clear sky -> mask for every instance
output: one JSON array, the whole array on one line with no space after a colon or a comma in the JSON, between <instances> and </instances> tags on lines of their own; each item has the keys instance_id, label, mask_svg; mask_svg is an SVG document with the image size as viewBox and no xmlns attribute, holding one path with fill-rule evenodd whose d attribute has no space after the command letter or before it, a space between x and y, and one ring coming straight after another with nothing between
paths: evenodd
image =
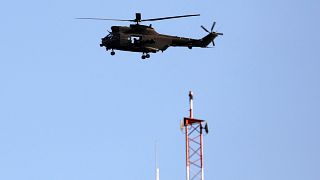
<instances>
[{"instance_id":1,"label":"clear sky","mask_svg":"<svg viewBox=\"0 0 320 180\"><path fill-rule=\"evenodd\" d=\"M193 90L195 94L195 117L208 120L210 133L204 137L205 169L205 180L320 180L320 152L320 45L320 2L315 0L268 0L256 1L252 0L236 1L190 0L136 1L126 0L108 1L96 0L88 1L36 0L22 1L13 0L0 2L1 27L0 35L0 180L7 180L129 180L153 180L155 176L154 161L154 141L158 140L159 150L160 180L185 180L184 136L179 129L179 121L188 114L188 91ZM215 40L216 48L210 49L170 48L163 53L152 54L149 60L141 61L141 54L117 51L113 57L99 46L100 38L105 36L112 25L129 25L121 22L85 21L73 20L77 17L134 18L135 12L141 12L144 18L200 13L200 17L154 22L153 26L160 33L199 38L206 35L199 25L210 28L213 21L217 21L216 30L225 34Z\"/></svg>"}]
</instances>

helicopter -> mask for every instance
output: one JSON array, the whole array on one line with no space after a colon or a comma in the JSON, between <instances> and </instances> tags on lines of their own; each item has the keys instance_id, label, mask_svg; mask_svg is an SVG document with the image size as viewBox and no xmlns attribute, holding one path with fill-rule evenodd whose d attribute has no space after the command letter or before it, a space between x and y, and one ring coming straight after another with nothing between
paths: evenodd
<instances>
[{"instance_id":1,"label":"helicopter","mask_svg":"<svg viewBox=\"0 0 320 180\"><path fill-rule=\"evenodd\" d=\"M210 43L215 47L214 39L220 35L223 35L223 33L213 31L215 26L216 22L213 22L212 26L210 31L203 26L200 27L209 34L200 39L197 39L182 37L167 35L156 32L152 25L141 25L140 22L155 21L179 18L189 17L196 16L200 16L200 14L183 15L158 18L144 19L141 18L141 13L136 13L135 19L115 19L93 18L77 18L75 19L90 20L97 20L120 21L132 22L135 24L130 24L130 26L112 26L109 34L101 39L100 47L105 47L106 51L111 50L111 56L115 55L115 50L127 51L134 52L138 52L142 53L141 59L150 58L150 53L164 52L168 47L186 47L190 49L194 47L207 48Z\"/></svg>"}]
</instances>

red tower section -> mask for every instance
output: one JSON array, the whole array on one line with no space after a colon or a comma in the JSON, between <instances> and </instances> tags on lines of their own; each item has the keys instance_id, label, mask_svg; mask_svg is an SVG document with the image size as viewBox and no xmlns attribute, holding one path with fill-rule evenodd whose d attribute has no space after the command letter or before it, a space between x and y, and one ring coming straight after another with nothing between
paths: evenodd
<instances>
[{"instance_id":1,"label":"red tower section","mask_svg":"<svg viewBox=\"0 0 320 180\"><path fill-rule=\"evenodd\" d=\"M204 176L203 155L203 131L204 129L207 134L208 132L208 127L206 121L204 120L197 119L193 118L193 94L190 90L189 94L190 112L190 117L185 117L183 121L182 128L184 128L185 133L186 147L186 180L204 180Z\"/></svg>"}]
</instances>

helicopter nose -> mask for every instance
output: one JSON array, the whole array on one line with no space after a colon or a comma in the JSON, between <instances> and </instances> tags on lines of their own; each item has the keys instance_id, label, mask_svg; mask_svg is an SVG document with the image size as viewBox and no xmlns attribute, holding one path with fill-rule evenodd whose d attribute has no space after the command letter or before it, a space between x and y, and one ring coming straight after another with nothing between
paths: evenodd
<instances>
[{"instance_id":1,"label":"helicopter nose","mask_svg":"<svg viewBox=\"0 0 320 180\"><path fill-rule=\"evenodd\" d=\"M106 45L108 41L106 38L101 38L101 42L100 47L106 46Z\"/></svg>"},{"instance_id":2,"label":"helicopter nose","mask_svg":"<svg viewBox=\"0 0 320 180\"><path fill-rule=\"evenodd\" d=\"M112 39L111 39L107 37L103 37L105 38L101 38L101 42L100 47L104 47L103 46L107 48L109 47L112 42Z\"/></svg>"},{"instance_id":3,"label":"helicopter nose","mask_svg":"<svg viewBox=\"0 0 320 180\"><path fill-rule=\"evenodd\" d=\"M100 47L107 47L107 44L106 43L102 43L101 42Z\"/></svg>"}]
</instances>

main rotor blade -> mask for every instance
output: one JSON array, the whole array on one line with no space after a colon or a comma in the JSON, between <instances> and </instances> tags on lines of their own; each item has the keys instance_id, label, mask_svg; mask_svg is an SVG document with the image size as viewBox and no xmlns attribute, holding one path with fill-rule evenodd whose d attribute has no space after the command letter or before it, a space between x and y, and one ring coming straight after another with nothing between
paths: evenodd
<instances>
[{"instance_id":1,"label":"main rotor blade","mask_svg":"<svg viewBox=\"0 0 320 180\"><path fill-rule=\"evenodd\" d=\"M98 18L76 18L74 19L87 20L101 20L116 21L123 21L134 22L134 20L130 20L118 19L112 19Z\"/></svg>"},{"instance_id":2,"label":"main rotor blade","mask_svg":"<svg viewBox=\"0 0 320 180\"><path fill-rule=\"evenodd\" d=\"M201 25L201 28L206 31L206 32L211 33L211 32L207 30L204 26Z\"/></svg>"},{"instance_id":3,"label":"main rotor blade","mask_svg":"<svg viewBox=\"0 0 320 180\"><path fill-rule=\"evenodd\" d=\"M211 31L212 33L215 26L216 22L213 22L213 24L211 28Z\"/></svg>"},{"instance_id":4,"label":"main rotor blade","mask_svg":"<svg viewBox=\"0 0 320 180\"><path fill-rule=\"evenodd\" d=\"M218 35L223 35L223 33L214 33Z\"/></svg>"},{"instance_id":5,"label":"main rotor blade","mask_svg":"<svg viewBox=\"0 0 320 180\"><path fill-rule=\"evenodd\" d=\"M148 19L144 19L140 20L143 22L144 21L153 21L164 20L168 19L181 18L195 16L200 16L200 14L191 14L193 15L188 15L174 16L169 17L157 18Z\"/></svg>"}]
</instances>

